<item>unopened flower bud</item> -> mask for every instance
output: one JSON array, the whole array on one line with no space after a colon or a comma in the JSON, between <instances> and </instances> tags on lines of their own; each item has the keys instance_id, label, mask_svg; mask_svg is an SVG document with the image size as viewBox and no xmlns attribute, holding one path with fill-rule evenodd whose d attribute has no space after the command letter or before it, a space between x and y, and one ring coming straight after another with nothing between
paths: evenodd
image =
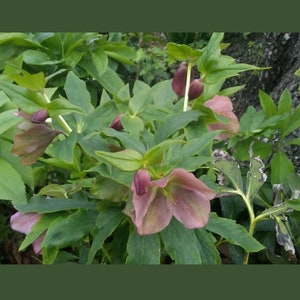
<instances>
[{"instance_id":1,"label":"unopened flower bud","mask_svg":"<svg viewBox=\"0 0 300 300\"><path fill-rule=\"evenodd\" d=\"M175 93L180 97L183 97L185 93L186 80L187 76L187 64L184 62L182 62L179 67L174 76L172 82L172 88Z\"/></svg>"},{"instance_id":2,"label":"unopened flower bud","mask_svg":"<svg viewBox=\"0 0 300 300\"><path fill-rule=\"evenodd\" d=\"M123 129L123 126L121 122L121 119L124 114L120 114L116 116L110 125L110 128L112 128L118 131L119 131Z\"/></svg>"},{"instance_id":3,"label":"unopened flower bud","mask_svg":"<svg viewBox=\"0 0 300 300\"><path fill-rule=\"evenodd\" d=\"M196 79L192 81L190 85L189 90L188 96L189 100L192 100L197 98L202 94L204 87L204 85L202 79L200 78L201 79Z\"/></svg>"},{"instance_id":4,"label":"unopened flower bud","mask_svg":"<svg viewBox=\"0 0 300 300\"><path fill-rule=\"evenodd\" d=\"M32 115L31 120L32 123L40 123L38 124L42 123L49 117L48 112L48 111L44 109L40 109L42 110L39 110Z\"/></svg>"}]
</instances>

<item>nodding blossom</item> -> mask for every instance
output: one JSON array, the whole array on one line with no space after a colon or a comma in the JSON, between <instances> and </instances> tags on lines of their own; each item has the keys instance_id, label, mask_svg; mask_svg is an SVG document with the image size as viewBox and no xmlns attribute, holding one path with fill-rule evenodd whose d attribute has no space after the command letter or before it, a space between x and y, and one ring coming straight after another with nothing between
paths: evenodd
<instances>
[{"instance_id":1,"label":"nodding blossom","mask_svg":"<svg viewBox=\"0 0 300 300\"><path fill-rule=\"evenodd\" d=\"M142 235L153 234L163 230L169 223L173 216L187 228L191 229L204 227L208 222L210 211L210 200L216 196L215 192L209 188L192 174L181 168L176 168L169 175L161 179L151 181L151 177L147 170L141 169L136 172L131 188L133 192L133 208L129 214L137 229L138 234Z\"/></svg>"}]
</instances>

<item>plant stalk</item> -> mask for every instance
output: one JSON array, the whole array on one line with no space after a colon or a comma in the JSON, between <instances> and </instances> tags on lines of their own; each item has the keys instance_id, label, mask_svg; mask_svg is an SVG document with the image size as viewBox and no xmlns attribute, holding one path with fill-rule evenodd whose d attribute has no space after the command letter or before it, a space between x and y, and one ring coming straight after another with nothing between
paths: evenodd
<instances>
[{"instance_id":1,"label":"plant stalk","mask_svg":"<svg viewBox=\"0 0 300 300\"><path fill-rule=\"evenodd\" d=\"M192 63L189 61L188 60L187 73L186 84L185 89L184 102L183 111L187 111L188 105L188 94L190 85L191 77Z\"/></svg>"}]
</instances>

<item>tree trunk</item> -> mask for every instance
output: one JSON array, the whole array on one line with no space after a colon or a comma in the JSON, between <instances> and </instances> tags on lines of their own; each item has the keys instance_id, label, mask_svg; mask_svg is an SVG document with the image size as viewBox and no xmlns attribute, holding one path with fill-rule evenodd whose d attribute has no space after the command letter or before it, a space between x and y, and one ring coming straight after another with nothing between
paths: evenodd
<instances>
[{"instance_id":1,"label":"tree trunk","mask_svg":"<svg viewBox=\"0 0 300 300\"><path fill-rule=\"evenodd\" d=\"M237 60L237 62L246 63L262 67L272 67L264 71L244 72L240 76L228 79L226 85L231 86L245 84L244 89L234 95L233 101L236 114L240 117L249 105L260 108L258 93L260 89L271 95L272 98L277 104L282 92L286 89L291 93L294 108L300 104L300 90L299 92L300 79L294 72L300 68L300 33L251 33L247 34L239 33L226 33L224 39L224 43L230 43L229 47L222 52L231 56ZM299 174L300 172L300 148L292 145L288 150L288 154L295 166ZM300 130L298 130L292 134L293 138L299 136Z\"/></svg>"}]
</instances>

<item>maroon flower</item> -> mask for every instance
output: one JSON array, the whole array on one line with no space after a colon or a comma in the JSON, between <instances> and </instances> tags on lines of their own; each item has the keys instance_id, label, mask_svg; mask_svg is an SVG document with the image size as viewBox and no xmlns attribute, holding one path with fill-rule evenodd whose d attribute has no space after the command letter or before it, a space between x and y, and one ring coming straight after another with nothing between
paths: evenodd
<instances>
[{"instance_id":1,"label":"maroon flower","mask_svg":"<svg viewBox=\"0 0 300 300\"><path fill-rule=\"evenodd\" d=\"M200 79L194 79L191 83L189 89L188 96L189 100L192 100L197 98L202 94L204 87L203 81L200 77Z\"/></svg>"},{"instance_id":2,"label":"maroon flower","mask_svg":"<svg viewBox=\"0 0 300 300\"><path fill-rule=\"evenodd\" d=\"M118 131L121 131L123 128L123 126L121 122L121 119L124 114L122 113L120 114L118 114L114 119L110 125L110 128L112 128Z\"/></svg>"},{"instance_id":3,"label":"maroon flower","mask_svg":"<svg viewBox=\"0 0 300 300\"><path fill-rule=\"evenodd\" d=\"M137 229L138 234L143 235L156 233L164 229L169 223L173 216L182 223L189 229L204 227L208 221L210 210L210 200L216 196L215 192L210 189L192 174L183 169L179 168L173 170L169 176L152 182L149 174L146 170L142 169L136 172L131 188L133 192L133 209L130 213L130 216Z\"/></svg>"},{"instance_id":4,"label":"maroon flower","mask_svg":"<svg viewBox=\"0 0 300 300\"><path fill-rule=\"evenodd\" d=\"M14 143L12 151L13 154L21 157L21 163L24 165L30 165L36 162L37 159L43 154L45 150L55 137L59 134L64 132L59 130L51 129L49 125L45 121L47 117L45 111L41 110L32 115L27 114L22 111L19 111L18 116L24 117L24 121L17 126L20 131L14 138Z\"/></svg>"},{"instance_id":5,"label":"maroon flower","mask_svg":"<svg viewBox=\"0 0 300 300\"><path fill-rule=\"evenodd\" d=\"M15 214L10 217L10 225L13 230L26 234L28 234L31 230L34 225L38 222L41 216L40 214L34 212L30 213L24 213L16 212ZM46 233L42 233L37 239L33 241L32 246L33 244L33 249L36 254L41 254L41 244L44 238L45 234Z\"/></svg>"},{"instance_id":6,"label":"maroon flower","mask_svg":"<svg viewBox=\"0 0 300 300\"><path fill-rule=\"evenodd\" d=\"M172 82L172 88L175 93L180 97L183 97L185 93L186 82L187 76L187 64L186 62L182 62L179 66L179 67L174 76ZM192 70L191 75L191 82L194 78L194 74Z\"/></svg>"},{"instance_id":7,"label":"maroon flower","mask_svg":"<svg viewBox=\"0 0 300 300\"><path fill-rule=\"evenodd\" d=\"M222 140L230 137L238 133L239 129L239 122L237 116L232 112L233 108L231 99L225 96L216 95L211 99L205 102L204 105L212 110L216 113L221 116L223 116L229 119L229 123L221 122L214 123L210 124L208 124L208 127L210 131L219 130L224 130L225 132L218 135L217 138L218 140Z\"/></svg>"}]
</instances>

